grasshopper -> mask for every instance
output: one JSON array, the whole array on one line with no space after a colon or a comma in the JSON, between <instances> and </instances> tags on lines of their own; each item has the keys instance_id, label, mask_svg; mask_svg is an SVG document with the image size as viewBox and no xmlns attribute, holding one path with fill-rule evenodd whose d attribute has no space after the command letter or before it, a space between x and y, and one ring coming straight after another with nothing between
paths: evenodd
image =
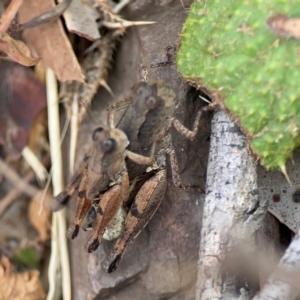
<instances>
[{"instance_id":1,"label":"grasshopper","mask_svg":"<svg viewBox=\"0 0 300 300\"><path fill-rule=\"evenodd\" d=\"M169 154L173 183L175 187L183 187L180 179L177 160L175 152L173 148L171 136L169 132L172 126L182 135L188 139L193 140L197 133L201 114L204 110L199 110L194 121L193 130L188 130L180 121L173 117L174 112L177 107L175 100L175 93L169 86L163 83L158 83L151 85L144 85L144 89L151 90L156 99L155 104L152 109L148 111L144 122L136 133L125 131L131 142L128 148L132 151L142 154L148 153L153 143L157 143L155 155L155 162L145 175L145 167L138 165L131 161L127 161L127 167L130 181L137 181L142 180L137 192L132 192L134 199L125 222L124 227L120 236L112 249L102 264L102 268L109 273L115 271L127 247L138 235L148 223L158 208L164 196L167 186L166 157ZM123 117L116 127L124 129L124 123L130 116L125 111Z\"/></svg>"},{"instance_id":2,"label":"grasshopper","mask_svg":"<svg viewBox=\"0 0 300 300\"><path fill-rule=\"evenodd\" d=\"M57 211L63 207L73 196L78 189L78 194L74 219L67 232L68 238L73 239L78 235L79 229L82 224L87 213L91 207L92 203L96 203L95 207L97 212L96 219L92 235L84 247L89 252L95 251L101 241L105 228L109 225L116 214L129 195L129 184L128 175L125 162L126 157L138 164L152 165L153 161L152 157L146 157L125 149L129 143L128 139L123 131L114 127L109 114L108 119L110 127L104 128L100 127L95 130L92 136L94 143L85 156L78 169L73 176L65 191L56 196L52 202L51 206L53 211ZM131 133L138 124L143 122L146 113L153 105L154 98L149 94L145 94L142 89L138 94L134 105L128 109L134 109L137 117L126 125Z\"/></svg>"},{"instance_id":3,"label":"grasshopper","mask_svg":"<svg viewBox=\"0 0 300 300\"><path fill-rule=\"evenodd\" d=\"M178 169L177 159L172 144L172 140L169 131L172 126L180 133L188 139L193 140L197 133L200 118L202 111L198 111L194 124L192 132L183 126L173 115L177 106L175 102L175 93L169 86L163 83L158 83L151 85L145 83L141 83L134 88L136 95L128 106L117 126L120 129L126 134L130 143L126 151L130 153L138 153L143 157L148 154L156 143L155 160L150 169L141 164L141 162L133 159L126 159L127 172L131 186L130 196L126 195L123 199L124 205L129 211L122 231L112 250L102 264L102 268L109 273L115 271L127 247L138 235L147 224L154 214L159 206L165 194L167 185L166 156L169 155L170 159L173 183L177 187L182 187ZM91 149L85 157L78 170L75 174L67 187L66 191L56 197L57 203L57 208L68 201L78 187L80 192L80 182L84 179L82 170L87 168L95 162L91 160ZM99 244L99 239L92 238L91 242L88 241L86 249L90 252L96 250ZM110 187L104 192L105 197L101 195L96 199L100 199L100 207L103 200L107 205L111 201L105 196L110 196L114 187ZM110 110L108 118L110 126L113 128L113 120L114 112L120 107L117 105ZM93 236L97 236L97 221L90 220L86 223L93 223ZM101 211L95 207L96 213L92 219L102 214L105 219L106 212ZM78 210L81 216L86 215L88 210L92 209L90 205L88 209ZM113 204L115 199L111 199ZM69 237L74 237L70 233ZM108 224L108 221L102 224ZM89 213L88 216L94 215ZM75 231L70 230L71 233Z\"/></svg>"},{"instance_id":4,"label":"grasshopper","mask_svg":"<svg viewBox=\"0 0 300 300\"><path fill-rule=\"evenodd\" d=\"M126 201L129 195L129 181L125 161L126 156L137 163L150 165L153 161L153 158L140 155L125 149L129 143L128 139L124 132L119 129L109 127L105 128L100 127L95 129L92 136L94 143L71 182L76 185L69 185L66 191L60 194L55 198L60 201L64 202L66 198L70 197L72 192L78 188L78 195L76 205L76 212L72 223L69 227L67 233L68 238L73 239L78 235L79 229L83 221L85 216L90 208L93 200L100 199L96 209L97 213L95 226L91 237L87 242L85 247L88 252L94 251L98 246L102 239L105 230L117 213L124 201Z\"/></svg>"}]
</instances>

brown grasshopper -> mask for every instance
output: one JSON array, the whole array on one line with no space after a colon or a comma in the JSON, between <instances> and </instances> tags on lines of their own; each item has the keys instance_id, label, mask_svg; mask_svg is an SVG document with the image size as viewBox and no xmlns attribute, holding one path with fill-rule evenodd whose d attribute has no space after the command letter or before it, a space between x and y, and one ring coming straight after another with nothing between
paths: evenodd
<instances>
[{"instance_id":1,"label":"brown grasshopper","mask_svg":"<svg viewBox=\"0 0 300 300\"><path fill-rule=\"evenodd\" d=\"M125 131L131 142L129 146L130 150L141 154L148 153L153 143L157 142L155 157L155 162L149 172L145 174L145 169L143 166L127 161L127 166L129 177L131 181L139 181L140 178L142 183L137 192L131 192L135 196L124 225L123 231L105 260L102 262L102 268L109 273L115 271L123 255L126 248L138 235L147 224L154 214L159 206L164 196L167 185L166 162L166 155L168 154L170 159L173 183L175 187L182 187L178 169L178 165L169 130L173 126L177 131L188 139L193 140L197 133L201 114L203 110L199 110L196 117L192 131L190 131L172 116L176 108L175 101L175 93L169 86L163 83L159 83L152 85L145 85L145 89L151 90L156 99L154 107L147 112L145 120L138 132L134 133ZM129 117L126 111L117 127L124 129L124 123ZM146 180L147 174L150 179Z\"/></svg>"},{"instance_id":2,"label":"brown grasshopper","mask_svg":"<svg viewBox=\"0 0 300 300\"><path fill-rule=\"evenodd\" d=\"M124 132L119 129L113 128L104 128L100 127L94 130L92 137L94 142L92 147L88 152L82 164L71 182L75 182L77 186L72 186L64 192L56 197L60 200L69 196L73 189L78 188L78 195L74 219L67 232L67 236L73 240L78 234L79 228L83 221L86 214L91 206L93 200L101 198L96 208L97 214L96 221L92 235L85 246L88 252L94 251L98 246L101 241L105 230L115 216L124 201L126 201L129 195L129 181L125 161L126 156L137 163L150 165L153 161L153 158L139 155L130 151L126 150L129 142Z\"/></svg>"},{"instance_id":3,"label":"brown grasshopper","mask_svg":"<svg viewBox=\"0 0 300 300\"><path fill-rule=\"evenodd\" d=\"M79 229L85 217L93 202L97 201L96 206L97 214L92 236L88 241L85 247L88 252L94 251L98 246L101 241L105 228L109 225L121 206L127 199L129 194L128 190L129 186L128 176L124 159L127 157L138 164L152 165L153 157L146 157L125 149L129 143L127 136L120 129L116 129L108 116L111 127L107 128L98 128L94 131L93 136L94 143L85 156L78 169L73 176L65 191L56 196L52 202L52 210L56 211L62 208L72 197L78 189L78 195L75 216L73 221L68 230L67 235L70 239L74 239L78 235ZM149 108L152 108L155 99L149 94L145 93L142 89L138 94L135 102L129 109L134 109L137 117L126 125L131 131L135 131L132 128L136 127L144 121L145 115Z\"/></svg>"},{"instance_id":4,"label":"brown grasshopper","mask_svg":"<svg viewBox=\"0 0 300 300\"><path fill-rule=\"evenodd\" d=\"M119 263L126 248L135 238L147 224L152 217L159 206L164 196L166 189L166 153L170 156L172 175L175 186L180 187L181 184L175 152L173 148L169 129L173 126L183 135L189 139L193 140L197 133L201 112L199 111L196 118L192 132L186 128L177 120L172 116L176 108L175 101L175 93L168 85L161 83L150 85L141 82L136 89L136 96L128 106L117 126L125 132L130 142L128 150L138 153L143 156L149 154L153 145L157 140L158 144L155 156L155 162L152 166L151 170L146 171L146 167L127 159L126 163L130 182L133 183L131 188L130 199L124 205L130 207L130 209L122 232L114 247L102 265L103 269L109 273L114 271ZM56 197L59 203L64 204L70 197L78 187L78 183L83 179L81 170L88 167L92 162L90 159L90 150L86 156L79 169L78 173L74 175L65 192ZM94 251L100 243L92 242L93 247L87 247L88 252ZM113 126L113 118L114 108L109 115L109 123ZM87 210L83 209L80 215L85 215ZM97 222L93 222L93 227L94 233ZM100 203L104 200L101 196ZM106 192L110 192L111 186ZM100 213L97 210L96 217ZM93 215L91 212L88 216Z\"/></svg>"}]
</instances>

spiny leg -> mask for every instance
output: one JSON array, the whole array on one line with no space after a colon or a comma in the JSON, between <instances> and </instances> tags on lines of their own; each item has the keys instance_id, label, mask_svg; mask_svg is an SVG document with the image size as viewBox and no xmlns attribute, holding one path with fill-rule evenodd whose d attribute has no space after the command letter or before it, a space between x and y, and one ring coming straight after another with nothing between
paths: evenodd
<instances>
[{"instance_id":1,"label":"spiny leg","mask_svg":"<svg viewBox=\"0 0 300 300\"><path fill-rule=\"evenodd\" d=\"M200 118L203 112L205 112L214 111L218 106L219 105L215 103L208 106L206 106L198 110L194 123L193 128L192 130L187 129L180 121L172 117L171 124L173 124L176 130L183 136L190 140L194 140L197 134L199 126Z\"/></svg>"},{"instance_id":2,"label":"spiny leg","mask_svg":"<svg viewBox=\"0 0 300 300\"><path fill-rule=\"evenodd\" d=\"M177 158L173 145L171 141L171 136L167 151L166 149L166 153L169 155L170 161L171 170L172 176L173 184L175 188L184 189L196 189L203 194L205 193L202 188L198 185L182 185Z\"/></svg>"},{"instance_id":3,"label":"spiny leg","mask_svg":"<svg viewBox=\"0 0 300 300\"><path fill-rule=\"evenodd\" d=\"M72 177L66 189L55 197L52 200L50 204L50 208L55 212L60 210L65 207L70 200L78 189L84 172L89 162L93 147L91 147L85 156L79 167L75 172Z\"/></svg>"},{"instance_id":4,"label":"spiny leg","mask_svg":"<svg viewBox=\"0 0 300 300\"><path fill-rule=\"evenodd\" d=\"M123 231L121 235L115 244L113 249L102 263L102 268L108 273L115 271L127 247L138 235L147 224L154 214L159 206L165 194L167 185L166 176L166 169L160 171L143 185L138 193L126 219Z\"/></svg>"},{"instance_id":5,"label":"spiny leg","mask_svg":"<svg viewBox=\"0 0 300 300\"><path fill-rule=\"evenodd\" d=\"M193 141L198 133L200 118L203 112L211 110L213 108L207 107L203 107L205 108L200 109L197 114L193 125L193 129L191 130L190 130L183 125L180 121L174 118L171 121L171 122L177 131L183 136L188 139ZM173 147L172 143L170 143L170 149L167 150L166 153L169 154L172 173L172 177L173 181L175 187L182 189L197 188L201 193L205 193L204 192L198 185L188 185L182 186L181 182L176 154Z\"/></svg>"},{"instance_id":6,"label":"spiny leg","mask_svg":"<svg viewBox=\"0 0 300 300\"><path fill-rule=\"evenodd\" d=\"M81 223L82 223L90 207L92 202L88 199L86 198L87 178L87 171L85 171L82 176L81 182L80 182L76 206L75 217L74 215L73 221L69 227L67 233L67 237L70 239L74 239L77 237Z\"/></svg>"},{"instance_id":7,"label":"spiny leg","mask_svg":"<svg viewBox=\"0 0 300 300\"><path fill-rule=\"evenodd\" d=\"M166 151L166 152L169 156L170 160L171 169L173 184L176 188L182 186L179 172L179 168L176 154L172 143L171 144L170 142L169 147Z\"/></svg>"},{"instance_id":8,"label":"spiny leg","mask_svg":"<svg viewBox=\"0 0 300 300\"><path fill-rule=\"evenodd\" d=\"M106 228L110 223L113 219L122 205L124 201L128 199L129 183L128 175L127 173L122 176L122 183L114 186L107 191L103 194L97 208L95 208L97 213L95 225L93 229L92 235L85 245L85 250L90 253L96 250L101 242Z\"/></svg>"},{"instance_id":9,"label":"spiny leg","mask_svg":"<svg viewBox=\"0 0 300 300\"><path fill-rule=\"evenodd\" d=\"M200 118L204 110L202 109L200 109L197 114L194 123L193 128L194 129L190 130L183 125L180 121L174 118L172 119L172 123L175 128L181 135L190 140L194 140L197 134L199 126Z\"/></svg>"},{"instance_id":10,"label":"spiny leg","mask_svg":"<svg viewBox=\"0 0 300 300\"><path fill-rule=\"evenodd\" d=\"M105 229L109 224L112 220L115 215L122 204L121 189L120 185L116 185L108 190L102 197L97 208L95 208L96 212L96 219L92 234L92 235L89 239L85 245L85 250L90 253L96 250L101 242Z\"/></svg>"}]
</instances>

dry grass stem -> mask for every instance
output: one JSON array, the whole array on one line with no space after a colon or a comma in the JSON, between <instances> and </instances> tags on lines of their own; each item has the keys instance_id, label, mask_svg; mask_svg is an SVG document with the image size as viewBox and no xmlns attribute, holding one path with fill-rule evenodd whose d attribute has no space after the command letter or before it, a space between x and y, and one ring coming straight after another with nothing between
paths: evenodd
<instances>
[{"instance_id":1,"label":"dry grass stem","mask_svg":"<svg viewBox=\"0 0 300 300\"><path fill-rule=\"evenodd\" d=\"M157 22L153 21L129 21L123 20L122 22L118 23L105 21L101 22L101 25L107 28L111 29L115 29L127 27L133 26L148 25L154 24Z\"/></svg>"},{"instance_id":2,"label":"dry grass stem","mask_svg":"<svg viewBox=\"0 0 300 300\"><path fill-rule=\"evenodd\" d=\"M43 184L46 180L48 176L48 173L46 169L42 163L36 156L31 149L27 146L25 147L24 147L22 151L22 155L23 157L33 170L35 173L39 182Z\"/></svg>"},{"instance_id":3,"label":"dry grass stem","mask_svg":"<svg viewBox=\"0 0 300 300\"><path fill-rule=\"evenodd\" d=\"M70 174L73 174L74 170L75 156L76 152L76 148L78 136L79 124L79 106L78 99L75 97L72 104L71 109L71 120L70 129L71 133L70 142L70 162L69 160L70 168Z\"/></svg>"},{"instance_id":4,"label":"dry grass stem","mask_svg":"<svg viewBox=\"0 0 300 300\"><path fill-rule=\"evenodd\" d=\"M53 214L52 225L51 254L48 273L49 279L49 291L47 297L48 300L53 299L60 299L60 294L56 292L60 289L60 284L62 284L63 300L71 300L71 291L70 270L66 236L66 227L65 212L61 211ZM52 179L53 185L53 192L55 196L63 190L62 158L60 143L59 105L58 100L56 77L52 69L47 69L46 74L46 81L47 91L49 132L50 148L51 154L53 175Z\"/></svg>"}]
</instances>

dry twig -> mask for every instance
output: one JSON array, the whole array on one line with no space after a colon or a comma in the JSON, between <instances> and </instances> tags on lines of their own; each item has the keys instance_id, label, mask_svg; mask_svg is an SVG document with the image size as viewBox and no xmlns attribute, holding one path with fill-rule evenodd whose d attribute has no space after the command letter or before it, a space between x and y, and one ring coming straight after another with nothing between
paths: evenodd
<instances>
[{"instance_id":1,"label":"dry twig","mask_svg":"<svg viewBox=\"0 0 300 300\"><path fill-rule=\"evenodd\" d=\"M70 271L68 251L66 237L66 228L65 211L61 211L53 214L52 223L51 255L48 272L49 280L49 291L46 299L56 299L55 297L60 298L58 292L60 289L60 280L62 281L63 299L66 300L71 300L71 290ZM49 135L53 174L53 192L55 195L59 193L63 190L62 163L62 159L60 143L59 107L58 105L57 84L55 74L51 69L47 69L46 74L47 91L49 130Z\"/></svg>"},{"instance_id":2,"label":"dry twig","mask_svg":"<svg viewBox=\"0 0 300 300\"><path fill-rule=\"evenodd\" d=\"M238 288L235 284L238 274L234 273L228 276L228 256L232 254L233 250L238 252L242 256L253 255L255 250L254 232L259 228L267 210L267 201L258 199L256 168L254 160L248 152L246 145L246 139L244 135L224 111L218 109L213 118L207 177L206 196L204 207L199 259L197 293L196 299L200 300L209 299L234 299L249 289L250 283L245 280L244 285ZM232 265L240 265L241 261L232 261ZM244 299L249 299L249 296L245 295Z\"/></svg>"},{"instance_id":3,"label":"dry twig","mask_svg":"<svg viewBox=\"0 0 300 300\"><path fill-rule=\"evenodd\" d=\"M23 2L23 0L12 0L5 12L1 19L0 26L0 35L2 35L6 32L15 16Z\"/></svg>"}]
</instances>

